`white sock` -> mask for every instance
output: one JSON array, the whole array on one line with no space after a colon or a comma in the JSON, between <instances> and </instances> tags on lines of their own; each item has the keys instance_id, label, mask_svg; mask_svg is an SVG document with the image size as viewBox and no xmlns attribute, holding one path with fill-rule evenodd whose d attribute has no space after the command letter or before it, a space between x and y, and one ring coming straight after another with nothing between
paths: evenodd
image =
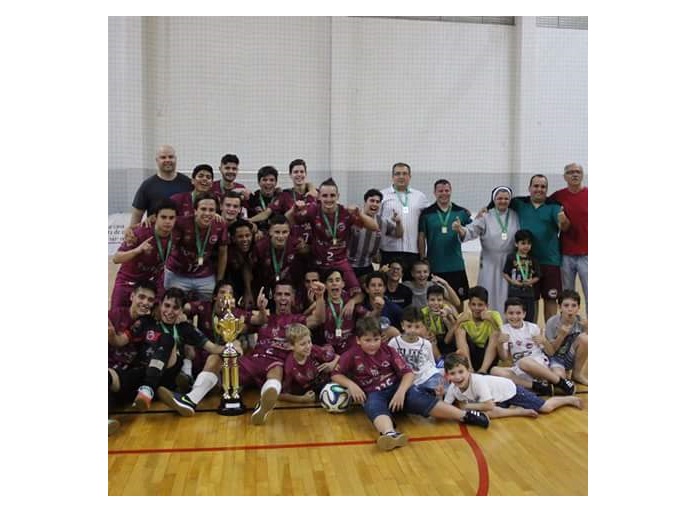
<instances>
[{"instance_id":1,"label":"white sock","mask_svg":"<svg viewBox=\"0 0 696 514\"><path fill-rule=\"evenodd\" d=\"M181 370L183 373L189 376L192 376L192 362L189 358L184 358L183 360L183 364Z\"/></svg>"},{"instance_id":2,"label":"white sock","mask_svg":"<svg viewBox=\"0 0 696 514\"><path fill-rule=\"evenodd\" d=\"M201 371L198 375L191 391L187 395L194 403L198 404L205 396L216 384L218 380L217 375L208 371Z\"/></svg>"},{"instance_id":3,"label":"white sock","mask_svg":"<svg viewBox=\"0 0 696 514\"><path fill-rule=\"evenodd\" d=\"M261 394L262 396L264 392L269 389L275 389L279 394L281 390L281 386L282 386L280 381L276 379L268 379L263 385L261 389Z\"/></svg>"}]
</instances>

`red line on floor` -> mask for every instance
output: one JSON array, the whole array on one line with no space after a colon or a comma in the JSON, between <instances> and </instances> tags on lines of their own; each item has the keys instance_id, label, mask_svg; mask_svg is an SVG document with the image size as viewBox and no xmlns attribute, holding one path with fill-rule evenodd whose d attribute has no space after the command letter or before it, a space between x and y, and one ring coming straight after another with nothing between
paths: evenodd
<instances>
[{"instance_id":1,"label":"red line on floor","mask_svg":"<svg viewBox=\"0 0 696 514\"><path fill-rule=\"evenodd\" d=\"M460 430L462 435L471 448L477 464L479 476L479 486L476 495L479 496L484 496L488 495L489 485L488 465L484 454L474 439L472 438L464 424L460 424Z\"/></svg>"},{"instance_id":2,"label":"red line on floor","mask_svg":"<svg viewBox=\"0 0 696 514\"><path fill-rule=\"evenodd\" d=\"M248 445L217 447L183 448L152 448L117 450L109 450L108 455L146 454L169 453L205 452L228 451L261 450L269 450L295 448L316 448L338 446L353 446L374 444L375 440L364 440L360 441L337 441L306 443L292 443L261 445ZM460 434L450 435L415 437L409 438L409 442L422 442L459 439L463 437L473 452L477 466L479 478L477 496L487 496L489 488L489 478L487 461L481 449L469 433L465 425L460 424Z\"/></svg>"},{"instance_id":3,"label":"red line on floor","mask_svg":"<svg viewBox=\"0 0 696 514\"><path fill-rule=\"evenodd\" d=\"M215 447L185 448L154 448L119 450L109 450L108 455L140 454L163 453L209 452L218 451L270 450L294 448L309 448L339 446L353 446L360 445L375 444L375 440L364 440L362 441L337 441L310 443L291 443L264 445L243 445L237 446ZM421 442L452 439L460 439L461 435L444 435L438 436L417 437L409 438L409 442Z\"/></svg>"}]
</instances>

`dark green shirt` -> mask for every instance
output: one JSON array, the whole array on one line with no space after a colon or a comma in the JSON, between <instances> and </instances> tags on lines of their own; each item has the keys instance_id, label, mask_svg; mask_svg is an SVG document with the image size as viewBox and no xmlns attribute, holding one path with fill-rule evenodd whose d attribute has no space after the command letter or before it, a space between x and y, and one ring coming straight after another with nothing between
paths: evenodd
<instances>
[{"instance_id":1,"label":"dark green shirt","mask_svg":"<svg viewBox=\"0 0 696 514\"><path fill-rule=\"evenodd\" d=\"M452 230L452 223L458 218L463 227L472 222L470 213L467 209L452 203L448 218L446 211L441 211L436 202L422 211L419 220L419 233L424 233L427 245L427 257L432 273L437 273L461 271L465 268L461 248L461 242L459 234ZM443 227L447 230L443 234Z\"/></svg>"},{"instance_id":2,"label":"dark green shirt","mask_svg":"<svg viewBox=\"0 0 696 514\"><path fill-rule=\"evenodd\" d=\"M511 200L510 208L514 209L518 214L520 229L528 229L532 234L533 238L532 242L531 255L538 260L539 264L561 266L561 260L559 234L558 215L562 205L552 201L548 201L538 207L534 206L529 197L516 197Z\"/></svg>"}]
</instances>

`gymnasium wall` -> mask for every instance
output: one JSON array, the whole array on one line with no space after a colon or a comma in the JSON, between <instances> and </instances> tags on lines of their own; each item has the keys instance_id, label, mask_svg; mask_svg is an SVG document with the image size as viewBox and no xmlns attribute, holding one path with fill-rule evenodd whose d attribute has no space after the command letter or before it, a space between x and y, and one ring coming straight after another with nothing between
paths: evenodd
<instances>
[{"instance_id":1,"label":"gymnasium wall","mask_svg":"<svg viewBox=\"0 0 696 514\"><path fill-rule=\"evenodd\" d=\"M517 194L525 194L530 174L547 173L551 191L563 186L562 167L571 160L587 165L587 31L538 27L534 17L516 17L514 26L401 19L343 17L161 17L155 18L109 17L109 213L129 211L134 192L143 179L155 171L154 156L157 146L166 142L177 149L179 170L188 173L198 163L207 162L216 167L223 153L237 153L243 170L254 171L266 164L275 165L283 175L292 159L300 157L307 161L311 180L317 183L331 175L338 182L344 203L360 203L367 187L387 187L392 163L403 160L413 166L412 186L430 194L434 180L446 176L454 184L454 201L473 210L485 204L494 185L510 184Z\"/></svg>"}]
</instances>

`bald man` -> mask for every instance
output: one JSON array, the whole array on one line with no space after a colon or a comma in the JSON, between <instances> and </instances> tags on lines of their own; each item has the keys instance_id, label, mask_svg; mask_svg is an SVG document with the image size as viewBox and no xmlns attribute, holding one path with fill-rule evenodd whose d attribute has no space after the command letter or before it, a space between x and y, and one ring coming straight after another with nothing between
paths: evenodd
<instances>
[{"instance_id":1,"label":"bald man","mask_svg":"<svg viewBox=\"0 0 696 514\"><path fill-rule=\"evenodd\" d=\"M193 188L191 179L185 175L176 171L176 164L177 160L174 148L169 145L163 145L157 151L156 157L157 173L143 181L136 193L132 205L133 209L130 223L130 227L140 224L144 213L152 214L158 201L178 193L191 191Z\"/></svg>"}]
</instances>

